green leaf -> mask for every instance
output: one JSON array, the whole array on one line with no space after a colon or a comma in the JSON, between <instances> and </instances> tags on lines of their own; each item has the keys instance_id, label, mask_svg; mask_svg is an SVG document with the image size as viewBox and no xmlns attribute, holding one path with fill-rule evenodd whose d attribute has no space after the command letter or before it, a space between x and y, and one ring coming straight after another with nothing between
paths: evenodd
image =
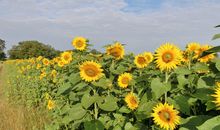
<instances>
[{"instance_id":1,"label":"green leaf","mask_svg":"<svg viewBox=\"0 0 220 130\"><path fill-rule=\"evenodd\" d=\"M201 63L197 62L192 68L194 71L199 72L205 72L209 71L209 68L207 64L203 63Z\"/></svg>"},{"instance_id":2,"label":"green leaf","mask_svg":"<svg viewBox=\"0 0 220 130\"><path fill-rule=\"evenodd\" d=\"M183 89L185 85L189 83L188 79L186 79L184 75L179 75L177 76L178 84L178 88Z\"/></svg>"},{"instance_id":3,"label":"green leaf","mask_svg":"<svg viewBox=\"0 0 220 130\"><path fill-rule=\"evenodd\" d=\"M190 106L188 102L189 98L189 97L184 96L180 95L182 96L178 96L174 98L174 100L178 106L180 111L188 115L190 115Z\"/></svg>"},{"instance_id":4,"label":"green leaf","mask_svg":"<svg viewBox=\"0 0 220 130\"><path fill-rule=\"evenodd\" d=\"M105 127L104 126L99 120L93 120L91 121L86 121L84 124L84 129L87 130L104 130Z\"/></svg>"},{"instance_id":5,"label":"green leaf","mask_svg":"<svg viewBox=\"0 0 220 130\"><path fill-rule=\"evenodd\" d=\"M127 107L126 106L122 106L119 110L120 113L127 113L127 114L131 112L131 110Z\"/></svg>"},{"instance_id":6,"label":"green leaf","mask_svg":"<svg viewBox=\"0 0 220 130\"><path fill-rule=\"evenodd\" d=\"M60 95L71 91L72 87L70 83L68 82L66 83L65 83L58 88L57 94Z\"/></svg>"},{"instance_id":7,"label":"green leaf","mask_svg":"<svg viewBox=\"0 0 220 130\"><path fill-rule=\"evenodd\" d=\"M213 94L213 90L208 88L200 88L198 89L197 89L195 93L194 92L193 96L201 100L206 100L204 101L211 100L211 96L209 95Z\"/></svg>"},{"instance_id":8,"label":"green leaf","mask_svg":"<svg viewBox=\"0 0 220 130\"><path fill-rule=\"evenodd\" d=\"M97 87L100 87L104 89L112 88L112 81L109 79L105 78L101 78L101 79L95 82L92 82L93 85Z\"/></svg>"},{"instance_id":9,"label":"green leaf","mask_svg":"<svg viewBox=\"0 0 220 130\"><path fill-rule=\"evenodd\" d=\"M177 74L184 75L188 75L192 73L187 67L179 67L175 69L175 73Z\"/></svg>"},{"instance_id":10,"label":"green leaf","mask_svg":"<svg viewBox=\"0 0 220 130\"><path fill-rule=\"evenodd\" d=\"M113 124L113 126L117 126L117 125L121 127L124 127L125 122L126 120L125 121L126 117L122 115L117 113L113 113L114 119L115 117Z\"/></svg>"},{"instance_id":11,"label":"green leaf","mask_svg":"<svg viewBox=\"0 0 220 130\"><path fill-rule=\"evenodd\" d=\"M135 127L129 122L128 121L125 125L124 129L127 130L137 130L139 129Z\"/></svg>"},{"instance_id":12,"label":"green leaf","mask_svg":"<svg viewBox=\"0 0 220 130\"><path fill-rule=\"evenodd\" d=\"M214 78L210 77L200 77L197 84L197 88L213 88L215 86L215 82Z\"/></svg>"},{"instance_id":13,"label":"green leaf","mask_svg":"<svg viewBox=\"0 0 220 130\"><path fill-rule=\"evenodd\" d=\"M197 127L199 130L213 130L215 128L217 130L216 128L218 127L219 128L220 123L219 125L220 120L220 116L215 116L217 117L214 117L208 120L201 125Z\"/></svg>"},{"instance_id":14,"label":"green leaf","mask_svg":"<svg viewBox=\"0 0 220 130\"><path fill-rule=\"evenodd\" d=\"M158 103L154 101L142 102L144 101L140 102L140 104L136 112L135 113L135 114L137 118L137 119L141 120L146 119L151 117L152 108Z\"/></svg>"},{"instance_id":15,"label":"green leaf","mask_svg":"<svg viewBox=\"0 0 220 130\"><path fill-rule=\"evenodd\" d=\"M206 102L205 106L206 104L206 111L213 110L211 109L216 109L216 104L212 101L214 100L209 100L211 101Z\"/></svg>"},{"instance_id":16,"label":"green leaf","mask_svg":"<svg viewBox=\"0 0 220 130\"><path fill-rule=\"evenodd\" d=\"M159 78L154 78L151 82L151 87L153 94L157 100L159 98L164 94L165 94L165 92L169 91L171 88L171 86L167 85L169 86L167 86L161 82Z\"/></svg>"},{"instance_id":17,"label":"green leaf","mask_svg":"<svg viewBox=\"0 0 220 130\"><path fill-rule=\"evenodd\" d=\"M84 82L81 82L75 85L73 90L78 91L82 90L83 89L87 86L88 86L88 84Z\"/></svg>"},{"instance_id":18,"label":"green leaf","mask_svg":"<svg viewBox=\"0 0 220 130\"><path fill-rule=\"evenodd\" d=\"M200 57L203 57L212 53L215 53L220 52L220 46L216 46L216 47L211 48L205 51L204 50ZM219 35L220 37L220 34Z\"/></svg>"},{"instance_id":19,"label":"green leaf","mask_svg":"<svg viewBox=\"0 0 220 130\"><path fill-rule=\"evenodd\" d=\"M73 120L78 120L83 118L87 112L87 111L82 108L81 104L78 103L78 104L71 106L73 107L69 110L68 114L69 112L69 117Z\"/></svg>"},{"instance_id":20,"label":"green leaf","mask_svg":"<svg viewBox=\"0 0 220 130\"><path fill-rule=\"evenodd\" d=\"M70 83L74 85L80 81L81 81L81 77L80 77L79 73L73 73L69 76L68 80L69 78Z\"/></svg>"},{"instance_id":21,"label":"green leaf","mask_svg":"<svg viewBox=\"0 0 220 130\"><path fill-rule=\"evenodd\" d=\"M216 65L215 65L219 72L220 70L220 60L219 58L216 62Z\"/></svg>"},{"instance_id":22,"label":"green leaf","mask_svg":"<svg viewBox=\"0 0 220 130\"><path fill-rule=\"evenodd\" d=\"M68 123L74 120L78 120L81 119L86 115L87 111L83 109L79 103L75 105L74 105L70 108L68 108L66 112L66 110L62 110L65 111L61 113L65 113L64 117L62 118L62 122L65 124L70 124Z\"/></svg>"},{"instance_id":23,"label":"green leaf","mask_svg":"<svg viewBox=\"0 0 220 130\"><path fill-rule=\"evenodd\" d=\"M104 100L98 102L98 104L99 108L105 111L113 111L117 109L118 107L117 103L117 99L115 97L111 96L108 96L104 98Z\"/></svg>"},{"instance_id":24,"label":"green leaf","mask_svg":"<svg viewBox=\"0 0 220 130\"><path fill-rule=\"evenodd\" d=\"M220 34L215 34L212 39L212 40L219 39L220 38Z\"/></svg>"},{"instance_id":25,"label":"green leaf","mask_svg":"<svg viewBox=\"0 0 220 130\"><path fill-rule=\"evenodd\" d=\"M192 116L185 119L182 119L181 121L180 130L198 130L196 127L197 126L198 126L204 123L206 120L211 118L211 116L205 115L200 115L198 116ZM200 130L202 130L204 130L203 129L199 129ZM205 130L209 130L208 129L204 129Z\"/></svg>"},{"instance_id":26,"label":"green leaf","mask_svg":"<svg viewBox=\"0 0 220 130\"><path fill-rule=\"evenodd\" d=\"M91 96L89 95L91 94L87 93L83 95L81 102L82 106L86 109L88 109L91 105L101 99L100 98L98 95Z\"/></svg>"}]
</instances>

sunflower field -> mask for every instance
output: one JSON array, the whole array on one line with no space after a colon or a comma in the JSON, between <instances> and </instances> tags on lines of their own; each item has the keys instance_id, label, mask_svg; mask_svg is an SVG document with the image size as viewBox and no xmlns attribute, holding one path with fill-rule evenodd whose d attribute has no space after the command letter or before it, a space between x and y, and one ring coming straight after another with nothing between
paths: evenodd
<instances>
[{"instance_id":1,"label":"sunflower field","mask_svg":"<svg viewBox=\"0 0 220 130\"><path fill-rule=\"evenodd\" d=\"M73 129L98 130L171 130L177 129L184 130L220 130L220 111L217 109L220 108L220 60L216 53L211 53L207 50L216 49L208 45L193 42L186 45L186 49L182 50L172 43L164 43L154 52L146 52L136 55L132 53L128 54L125 52L124 45L118 42L105 46L106 52L91 51L89 40L83 37L76 37L72 42L74 49L70 51L63 52L60 56L53 59L47 59L42 56L35 58L20 60L9 60L4 63L10 68L14 68L14 74L10 75L8 83L11 89L10 93L8 93L9 99L24 103L27 107L42 107L46 109L51 117L51 122L46 125L44 129L51 130L69 130Z\"/></svg>"}]
</instances>

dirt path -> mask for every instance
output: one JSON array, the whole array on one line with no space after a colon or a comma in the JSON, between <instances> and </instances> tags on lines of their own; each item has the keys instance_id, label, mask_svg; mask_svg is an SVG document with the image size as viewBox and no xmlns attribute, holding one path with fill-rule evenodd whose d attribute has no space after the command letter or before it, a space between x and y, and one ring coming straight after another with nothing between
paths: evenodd
<instances>
[{"instance_id":1,"label":"dirt path","mask_svg":"<svg viewBox=\"0 0 220 130\"><path fill-rule=\"evenodd\" d=\"M3 65L0 62L0 123L0 130L21 130L23 129L21 125L18 124L23 124L19 121L21 121L22 113L21 114L19 108L15 108L15 107L10 105L7 100L4 87L6 87L5 82L6 79L5 78Z\"/></svg>"},{"instance_id":2,"label":"dirt path","mask_svg":"<svg viewBox=\"0 0 220 130\"><path fill-rule=\"evenodd\" d=\"M15 105L10 104L8 100L7 99L6 91L8 91L7 84L7 71L2 63L0 63L0 130L43 130L44 128L45 123L48 122L47 118L45 118L47 111L42 111L42 110L37 108L29 109L25 108L24 106L18 105L13 104ZM17 102L15 101L14 101L15 103Z\"/></svg>"}]
</instances>

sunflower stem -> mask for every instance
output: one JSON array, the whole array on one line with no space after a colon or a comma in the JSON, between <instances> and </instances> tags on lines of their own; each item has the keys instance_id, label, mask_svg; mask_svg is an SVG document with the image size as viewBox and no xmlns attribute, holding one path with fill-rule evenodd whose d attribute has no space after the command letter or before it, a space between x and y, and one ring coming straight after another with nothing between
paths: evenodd
<instances>
[{"instance_id":1,"label":"sunflower stem","mask_svg":"<svg viewBox=\"0 0 220 130\"><path fill-rule=\"evenodd\" d=\"M94 106L94 117L96 121L98 118L98 112L97 103L95 101ZM93 89L94 95L96 94L96 90Z\"/></svg>"},{"instance_id":2,"label":"sunflower stem","mask_svg":"<svg viewBox=\"0 0 220 130\"><path fill-rule=\"evenodd\" d=\"M95 120L99 119L98 118L98 112L97 103L95 101L94 106L95 116Z\"/></svg>"},{"instance_id":3,"label":"sunflower stem","mask_svg":"<svg viewBox=\"0 0 220 130\"><path fill-rule=\"evenodd\" d=\"M192 57L192 53L190 53L188 64L188 69L191 70L191 65Z\"/></svg>"},{"instance_id":4,"label":"sunflower stem","mask_svg":"<svg viewBox=\"0 0 220 130\"><path fill-rule=\"evenodd\" d=\"M167 85L169 77L167 70L165 73L165 82ZM165 92L164 96L165 94L165 102L167 102L167 92Z\"/></svg>"}]
</instances>

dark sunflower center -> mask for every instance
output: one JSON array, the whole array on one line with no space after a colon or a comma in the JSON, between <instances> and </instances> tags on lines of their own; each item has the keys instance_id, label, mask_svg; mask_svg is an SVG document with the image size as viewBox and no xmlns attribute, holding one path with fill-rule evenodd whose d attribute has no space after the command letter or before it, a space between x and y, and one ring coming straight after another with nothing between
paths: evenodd
<instances>
[{"instance_id":1,"label":"dark sunflower center","mask_svg":"<svg viewBox=\"0 0 220 130\"><path fill-rule=\"evenodd\" d=\"M136 97L131 97L130 102L133 106L134 105L138 103L137 102L135 98Z\"/></svg>"},{"instance_id":2,"label":"dark sunflower center","mask_svg":"<svg viewBox=\"0 0 220 130\"><path fill-rule=\"evenodd\" d=\"M164 62L168 63L172 61L173 59L173 54L169 52L166 52L166 53L162 55L162 58Z\"/></svg>"},{"instance_id":3,"label":"dark sunflower center","mask_svg":"<svg viewBox=\"0 0 220 130\"><path fill-rule=\"evenodd\" d=\"M80 40L79 39L76 43L77 48L78 47L82 47L83 46L83 42Z\"/></svg>"},{"instance_id":4,"label":"dark sunflower center","mask_svg":"<svg viewBox=\"0 0 220 130\"><path fill-rule=\"evenodd\" d=\"M165 111L161 111L157 114L159 114L160 119L166 122L169 122L171 120L171 116L169 112Z\"/></svg>"},{"instance_id":5,"label":"dark sunflower center","mask_svg":"<svg viewBox=\"0 0 220 130\"><path fill-rule=\"evenodd\" d=\"M146 63L146 59L143 57L138 57L138 62L139 64L143 64Z\"/></svg>"},{"instance_id":6,"label":"dark sunflower center","mask_svg":"<svg viewBox=\"0 0 220 130\"><path fill-rule=\"evenodd\" d=\"M65 60L69 60L70 56L69 55L65 55L64 58Z\"/></svg>"},{"instance_id":7,"label":"dark sunflower center","mask_svg":"<svg viewBox=\"0 0 220 130\"><path fill-rule=\"evenodd\" d=\"M115 57L120 57L121 53L121 52L120 48L114 48L110 50L110 54Z\"/></svg>"},{"instance_id":8,"label":"dark sunflower center","mask_svg":"<svg viewBox=\"0 0 220 130\"><path fill-rule=\"evenodd\" d=\"M85 70L86 75L87 75L91 77L93 77L97 75L97 73L95 69L93 68L89 68Z\"/></svg>"},{"instance_id":9,"label":"dark sunflower center","mask_svg":"<svg viewBox=\"0 0 220 130\"><path fill-rule=\"evenodd\" d=\"M126 77L124 77L121 82L123 83L121 84L128 84L129 83L129 79Z\"/></svg>"}]
</instances>

